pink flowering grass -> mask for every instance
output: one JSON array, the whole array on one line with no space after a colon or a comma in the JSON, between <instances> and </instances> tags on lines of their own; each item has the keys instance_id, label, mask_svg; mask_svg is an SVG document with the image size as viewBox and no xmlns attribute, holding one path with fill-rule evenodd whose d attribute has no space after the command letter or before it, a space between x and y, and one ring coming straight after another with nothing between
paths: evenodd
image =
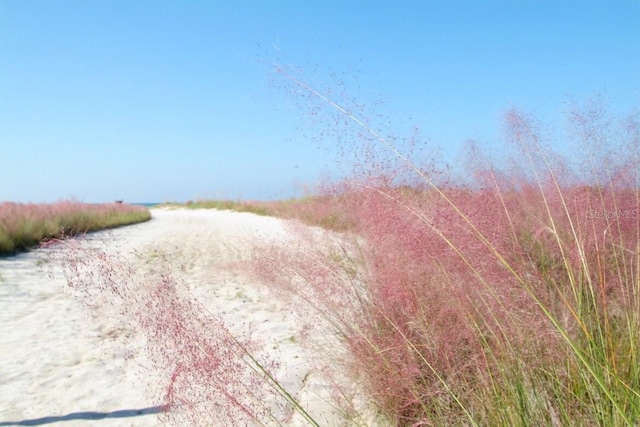
<instances>
[{"instance_id":1,"label":"pink flowering grass","mask_svg":"<svg viewBox=\"0 0 640 427\"><path fill-rule=\"evenodd\" d=\"M293 90L314 97L351 123L364 136L363 147L369 154L371 143L386 148L372 162L361 166L357 174L314 199L316 212L338 211L350 225L350 233L342 233L344 252L291 248L260 254L255 271L290 295L297 295L326 319L350 350L353 378L364 378L368 392L388 423L397 425L636 425L640 419L640 372L637 350L640 339L640 134L636 116L616 122L598 101L576 107L568 114L569 136L581 155L567 160L549 148L536 120L514 109L505 114L506 154L493 160L471 145L464 180L416 162L347 108L286 73Z\"/></svg>"},{"instance_id":2,"label":"pink flowering grass","mask_svg":"<svg viewBox=\"0 0 640 427\"><path fill-rule=\"evenodd\" d=\"M358 231L367 243L365 258L369 310L349 342L360 369L370 374L371 393L392 420L403 425L422 421L456 423L474 421L480 424L511 423L521 416L539 422L564 424L602 418L622 422L627 414L637 417L639 379L635 349L638 337L638 254L638 218L620 218L615 228L590 213L632 201L631 212L638 207L637 191L628 190L605 195L591 189L564 189L564 197L575 202L565 208L560 201L553 203L531 188L508 194L484 189L471 192L447 191L427 205L392 190L376 188L362 194L350 209L360 220ZM607 398L615 399L621 409L604 415L593 404ZM570 407L552 407L551 402L571 403ZM519 383L522 390L508 390ZM595 367L602 370L598 373L589 371ZM557 410L556 421L549 417Z\"/></svg>"},{"instance_id":3,"label":"pink flowering grass","mask_svg":"<svg viewBox=\"0 0 640 427\"><path fill-rule=\"evenodd\" d=\"M325 229L339 232L346 231L352 228L354 224L350 222L346 213L342 211L344 195L336 194L320 194L316 195L309 195L303 198L271 202L265 203L268 214L287 219L294 219L308 225L319 226Z\"/></svg>"},{"instance_id":4,"label":"pink flowering grass","mask_svg":"<svg viewBox=\"0 0 640 427\"><path fill-rule=\"evenodd\" d=\"M149 220L151 216L146 208L119 203L107 204L87 204L70 201L65 201L49 204L23 204L7 202L0 203L0 254L26 250L35 246L45 240L121 226Z\"/></svg>"}]
</instances>

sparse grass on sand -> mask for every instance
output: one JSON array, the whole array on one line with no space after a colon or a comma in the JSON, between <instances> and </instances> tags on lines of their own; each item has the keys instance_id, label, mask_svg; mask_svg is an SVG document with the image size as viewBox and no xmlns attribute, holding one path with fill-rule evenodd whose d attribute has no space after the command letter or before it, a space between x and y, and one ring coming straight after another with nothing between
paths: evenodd
<instances>
[{"instance_id":1,"label":"sparse grass on sand","mask_svg":"<svg viewBox=\"0 0 640 427\"><path fill-rule=\"evenodd\" d=\"M201 199L203 200L192 201L188 201L185 203L166 203L156 206L160 208L167 208L178 207L192 209L208 209L229 210L239 212L244 212L253 213L259 215L270 215L270 213L267 206L260 202L239 201L225 200Z\"/></svg>"},{"instance_id":2,"label":"sparse grass on sand","mask_svg":"<svg viewBox=\"0 0 640 427\"><path fill-rule=\"evenodd\" d=\"M313 195L300 198L294 198L285 200L267 201L241 201L206 199L181 203L166 203L159 207L179 207L191 209L213 209L252 213L263 216L272 216L281 218L298 220L307 225L317 226L334 231L345 231L351 229L354 223L348 219L346 213L342 211L342 201L350 196Z\"/></svg>"},{"instance_id":3,"label":"sparse grass on sand","mask_svg":"<svg viewBox=\"0 0 640 427\"><path fill-rule=\"evenodd\" d=\"M50 204L24 204L8 202L0 203L0 254L8 254L27 250L44 241L64 237L146 221L151 218L150 212L144 207L118 203L106 204L87 204L70 201L63 201Z\"/></svg>"}]
</instances>

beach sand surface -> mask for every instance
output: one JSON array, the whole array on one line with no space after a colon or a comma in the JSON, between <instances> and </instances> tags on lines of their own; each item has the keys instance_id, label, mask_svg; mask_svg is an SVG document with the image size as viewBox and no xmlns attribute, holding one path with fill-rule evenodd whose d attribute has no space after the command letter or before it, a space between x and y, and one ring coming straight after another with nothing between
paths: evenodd
<instances>
[{"instance_id":1,"label":"beach sand surface","mask_svg":"<svg viewBox=\"0 0 640 427\"><path fill-rule=\"evenodd\" d=\"M0 260L0 427L12 425L109 426L161 426L162 390L154 390L146 338L138 328L99 308L87 307L92 303L68 287L56 253L61 247L52 246ZM242 338L259 337L258 353L270 352L270 357L278 362L278 379L301 403L320 425L351 425L331 400L333 388L323 373L323 366L332 365L333 361L314 352L300 336L309 330L292 311L290 304L275 297L268 287L258 283L246 268L255 247L291 239L284 221L250 214L211 210L152 209L152 221L123 228L90 234L78 240L80 247L98 249L117 258L143 276L157 274L159 269L170 271L183 293L188 294L221 319L234 335ZM278 408L273 411L285 425L309 425L300 416L286 408ZM330 336L317 337L332 346Z\"/></svg>"}]
</instances>

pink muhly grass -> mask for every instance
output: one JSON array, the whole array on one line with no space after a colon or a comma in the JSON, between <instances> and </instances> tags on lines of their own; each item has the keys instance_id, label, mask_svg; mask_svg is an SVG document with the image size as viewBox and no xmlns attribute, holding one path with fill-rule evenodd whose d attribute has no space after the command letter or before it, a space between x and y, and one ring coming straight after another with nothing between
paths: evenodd
<instances>
[{"instance_id":1,"label":"pink muhly grass","mask_svg":"<svg viewBox=\"0 0 640 427\"><path fill-rule=\"evenodd\" d=\"M315 255L301 256L298 247L263 255L258 271L292 294L299 294L328 319L350 349L354 377L364 378L371 396L390 422L397 425L482 424L541 424L560 425L589 423L633 425L640 417L640 373L636 349L640 338L640 191L637 120L627 119L623 133L614 131L613 121L605 121L597 103L570 115L578 142L588 147L592 139L599 141L595 152L589 152L585 164L563 159L546 146L539 125L516 109L506 113L507 142L515 149L509 169L475 155L464 186L440 172L419 166L354 112L299 80L287 70L278 70L295 89L319 100L335 112L366 134L363 147L376 140L392 158L401 160L395 172L384 159L367 164L371 169L336 187L337 191L316 200L329 205L318 210L341 212L350 226L342 235L344 247L357 247L357 251L344 251L337 263L320 250ZM626 148L629 158L621 158L611 146ZM348 281L338 272L346 267L355 280ZM600 170L596 159L602 159L608 165ZM277 265L287 265L282 274Z\"/></svg>"}]
</instances>

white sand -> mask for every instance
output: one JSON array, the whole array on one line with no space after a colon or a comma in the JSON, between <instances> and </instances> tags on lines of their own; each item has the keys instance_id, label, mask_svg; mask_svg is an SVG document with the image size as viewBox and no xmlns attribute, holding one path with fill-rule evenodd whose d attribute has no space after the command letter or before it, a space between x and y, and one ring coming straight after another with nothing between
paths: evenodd
<instances>
[{"instance_id":1,"label":"white sand","mask_svg":"<svg viewBox=\"0 0 640 427\"><path fill-rule=\"evenodd\" d=\"M0 260L0 425L121 426L140 426L161 425L156 413L159 409L157 392L148 388L149 368L141 333L128 325L95 316L73 296L54 261L47 261L47 250L39 250ZM272 356L280 362L279 375L285 385L321 425L348 425L330 403L331 388L318 368L333 361L320 359L299 339L304 327L297 322L286 302L274 298L267 287L257 283L240 267L251 255L253 246L289 238L281 220L252 215L208 210L153 210L153 221L111 231L91 234L82 244L86 246L103 246L138 269L169 268L210 311L221 315L234 334L259 336L263 342L260 351L274 350ZM307 425L297 414L284 418L287 425Z\"/></svg>"}]
</instances>

